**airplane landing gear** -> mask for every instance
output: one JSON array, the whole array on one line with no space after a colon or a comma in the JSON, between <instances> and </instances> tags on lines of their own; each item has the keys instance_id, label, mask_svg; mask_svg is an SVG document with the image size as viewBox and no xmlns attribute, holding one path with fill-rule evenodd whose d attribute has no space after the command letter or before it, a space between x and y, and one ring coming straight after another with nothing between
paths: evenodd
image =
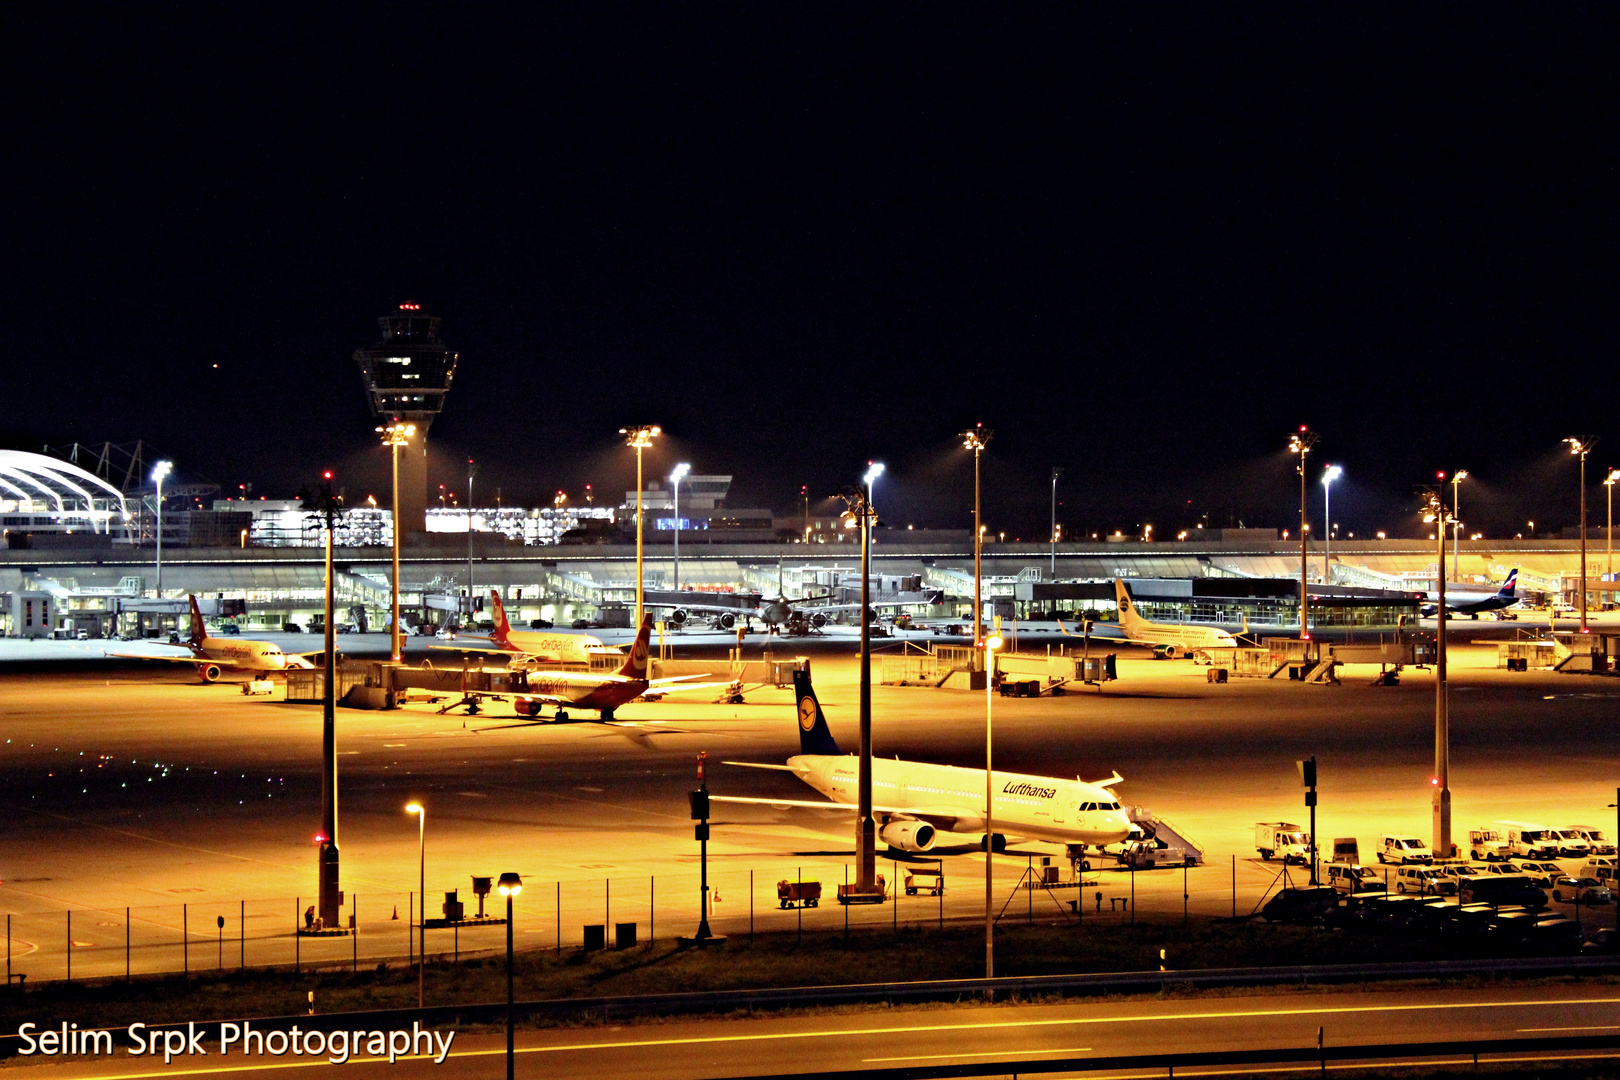
<instances>
[{"instance_id":1,"label":"airplane landing gear","mask_svg":"<svg viewBox=\"0 0 1620 1080\"><path fill-rule=\"evenodd\" d=\"M558 709L555 714L555 721L560 722L566 722L568 719L568 713L562 709Z\"/></svg>"},{"instance_id":2,"label":"airplane landing gear","mask_svg":"<svg viewBox=\"0 0 1620 1080\"><path fill-rule=\"evenodd\" d=\"M615 710L611 708L605 708L600 711L600 719L604 722L612 722L615 717Z\"/></svg>"}]
</instances>

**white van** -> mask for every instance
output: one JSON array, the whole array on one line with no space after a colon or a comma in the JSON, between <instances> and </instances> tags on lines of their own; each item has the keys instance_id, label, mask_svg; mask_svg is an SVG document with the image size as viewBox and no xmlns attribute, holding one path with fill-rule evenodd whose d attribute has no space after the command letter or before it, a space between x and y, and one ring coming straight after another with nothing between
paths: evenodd
<instances>
[{"instance_id":1,"label":"white van","mask_svg":"<svg viewBox=\"0 0 1620 1080\"><path fill-rule=\"evenodd\" d=\"M1428 846L1418 837L1407 834L1387 834L1381 836L1378 857L1380 862L1400 865L1417 863L1426 864L1432 863L1434 857Z\"/></svg>"},{"instance_id":2,"label":"white van","mask_svg":"<svg viewBox=\"0 0 1620 1080\"><path fill-rule=\"evenodd\" d=\"M1438 885L1442 876L1440 872L1428 866L1420 865L1403 865L1397 870L1397 893L1417 893L1421 895L1438 894Z\"/></svg>"},{"instance_id":3,"label":"white van","mask_svg":"<svg viewBox=\"0 0 1620 1080\"><path fill-rule=\"evenodd\" d=\"M1590 846L1585 838L1577 831L1573 829L1554 829L1549 831L1549 835L1559 844L1560 857L1567 858L1586 858L1590 853Z\"/></svg>"},{"instance_id":4,"label":"white van","mask_svg":"<svg viewBox=\"0 0 1620 1080\"><path fill-rule=\"evenodd\" d=\"M1615 856L1617 852L1615 842L1609 839L1603 831L1594 827L1584 826L1574 826L1562 831L1569 833L1575 833L1587 842L1591 856Z\"/></svg>"},{"instance_id":5,"label":"white van","mask_svg":"<svg viewBox=\"0 0 1620 1080\"><path fill-rule=\"evenodd\" d=\"M1343 893L1366 892L1384 892L1386 887L1385 883L1374 869L1351 863L1331 863L1326 868L1328 885Z\"/></svg>"},{"instance_id":6,"label":"white van","mask_svg":"<svg viewBox=\"0 0 1620 1080\"><path fill-rule=\"evenodd\" d=\"M1616 887L1616 859L1612 857L1594 857L1588 859L1583 865L1578 873L1572 876L1594 878L1612 890Z\"/></svg>"},{"instance_id":7,"label":"white van","mask_svg":"<svg viewBox=\"0 0 1620 1080\"><path fill-rule=\"evenodd\" d=\"M1560 842L1552 834L1553 830L1545 826L1516 822L1502 822L1504 834L1515 857L1535 860L1558 859L1561 854Z\"/></svg>"}]
</instances>

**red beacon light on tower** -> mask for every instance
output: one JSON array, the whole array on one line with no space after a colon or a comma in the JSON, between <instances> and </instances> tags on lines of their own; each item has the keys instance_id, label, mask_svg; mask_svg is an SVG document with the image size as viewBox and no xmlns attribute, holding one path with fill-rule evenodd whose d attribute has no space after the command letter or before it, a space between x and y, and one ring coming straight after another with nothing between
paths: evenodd
<instances>
[{"instance_id":1,"label":"red beacon light on tower","mask_svg":"<svg viewBox=\"0 0 1620 1080\"><path fill-rule=\"evenodd\" d=\"M417 303L407 302L399 304L399 309L403 311L417 311L421 310L421 305Z\"/></svg>"}]
</instances>

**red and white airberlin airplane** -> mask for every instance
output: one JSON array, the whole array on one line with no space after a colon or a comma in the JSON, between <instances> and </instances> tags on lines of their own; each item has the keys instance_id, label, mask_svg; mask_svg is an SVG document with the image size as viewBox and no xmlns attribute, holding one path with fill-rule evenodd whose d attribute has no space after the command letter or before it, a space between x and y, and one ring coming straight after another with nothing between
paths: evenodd
<instances>
[{"instance_id":1,"label":"red and white airberlin airplane","mask_svg":"<svg viewBox=\"0 0 1620 1080\"><path fill-rule=\"evenodd\" d=\"M172 655L141 653L105 653L109 656L134 659L157 660L194 664L201 682L210 683L218 681L224 672L264 675L296 668L309 669L315 666L302 654L285 654L280 647L269 641L208 636L195 596L190 596L191 615L190 636L182 643L189 651L189 655Z\"/></svg>"},{"instance_id":2,"label":"red and white airberlin airplane","mask_svg":"<svg viewBox=\"0 0 1620 1080\"><path fill-rule=\"evenodd\" d=\"M693 682L707 675L693 675L649 680L648 654L653 618L649 612L644 617L637 636L625 661L616 672L610 674L571 670L527 670L521 683L511 690L518 713L540 718L544 705L555 709L553 720L562 723L569 719L568 709L597 710L602 721L612 721L617 707L650 693L675 689L698 689L707 684Z\"/></svg>"},{"instance_id":3,"label":"red and white airberlin airplane","mask_svg":"<svg viewBox=\"0 0 1620 1080\"><path fill-rule=\"evenodd\" d=\"M621 655L621 649L604 645L599 638L586 634L539 631L518 631L512 629L498 592L491 590L495 629L488 637L494 647L486 649L462 644L434 647L460 652L487 652L509 654L512 664L529 663L582 665L587 667L595 655Z\"/></svg>"}]
</instances>

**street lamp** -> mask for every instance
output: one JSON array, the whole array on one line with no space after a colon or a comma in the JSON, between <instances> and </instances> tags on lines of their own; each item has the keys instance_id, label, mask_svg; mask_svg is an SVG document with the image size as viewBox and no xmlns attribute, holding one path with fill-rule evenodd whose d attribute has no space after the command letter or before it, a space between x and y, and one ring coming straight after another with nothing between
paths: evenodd
<instances>
[{"instance_id":1,"label":"street lamp","mask_svg":"<svg viewBox=\"0 0 1620 1080\"><path fill-rule=\"evenodd\" d=\"M501 874L498 884L498 891L506 900L507 1039L506 1072L507 1080L514 1080L515 1068L515 1047L514 1024L515 1005L513 971L513 898L523 891L520 876L513 871Z\"/></svg>"},{"instance_id":2,"label":"street lamp","mask_svg":"<svg viewBox=\"0 0 1620 1080\"><path fill-rule=\"evenodd\" d=\"M1586 579L1587 579L1587 553L1586 549L1587 533L1585 473L1586 457L1595 444L1595 439L1580 439L1572 437L1564 440L1571 447L1571 453L1579 457L1580 507L1580 563L1579 572L1580 632L1584 634L1588 632Z\"/></svg>"},{"instance_id":3,"label":"street lamp","mask_svg":"<svg viewBox=\"0 0 1620 1080\"><path fill-rule=\"evenodd\" d=\"M1454 519L1453 524L1453 578L1460 582L1460 571L1459 567L1460 551L1460 529L1461 525L1460 510L1460 482L1469 477L1469 473L1465 470L1457 470L1452 477L1453 495L1452 514Z\"/></svg>"},{"instance_id":4,"label":"street lamp","mask_svg":"<svg viewBox=\"0 0 1620 1080\"><path fill-rule=\"evenodd\" d=\"M655 425L645 425L640 427L620 429L619 433L626 438L627 445L635 449L637 462L636 493L636 606L634 627L639 628L643 619L644 601L643 570L643 451L652 445L652 439L661 434L661 428Z\"/></svg>"},{"instance_id":5,"label":"street lamp","mask_svg":"<svg viewBox=\"0 0 1620 1080\"><path fill-rule=\"evenodd\" d=\"M1343 470L1339 465L1330 465L1325 468L1321 481L1324 489L1324 584L1330 581L1331 522L1330 499L1331 483L1342 476Z\"/></svg>"},{"instance_id":6,"label":"street lamp","mask_svg":"<svg viewBox=\"0 0 1620 1080\"><path fill-rule=\"evenodd\" d=\"M1444 566L1446 514L1441 491L1430 491L1427 495L1427 509L1423 521L1435 525L1438 548L1436 568L1437 590L1435 737L1432 819L1434 841L1433 852L1437 858L1451 858L1451 794L1449 788L1449 726L1446 635L1447 631L1447 615ZM1438 479L1445 481L1443 472Z\"/></svg>"},{"instance_id":7,"label":"street lamp","mask_svg":"<svg viewBox=\"0 0 1620 1080\"><path fill-rule=\"evenodd\" d=\"M403 645L400 624L400 569L401 535L399 489L399 455L401 447L407 446L415 433L415 425L395 421L374 429L383 436L383 443L391 449L392 467L393 498L391 514L392 552L391 597L391 663L398 664L402 662Z\"/></svg>"},{"instance_id":8,"label":"street lamp","mask_svg":"<svg viewBox=\"0 0 1620 1080\"><path fill-rule=\"evenodd\" d=\"M672 472L669 478L673 486L674 504L674 589L679 592L679 539L681 528L681 520L679 512L679 489L681 481L690 471L690 465L686 463L679 463Z\"/></svg>"},{"instance_id":9,"label":"street lamp","mask_svg":"<svg viewBox=\"0 0 1620 1080\"><path fill-rule=\"evenodd\" d=\"M986 681L986 754L985 850L986 858L985 883L985 978L994 978L993 942L994 920L992 865L994 849L993 806L994 784L992 770L993 733L992 726L993 679L987 674ZM994 673L993 653L1003 645L1000 635L991 635L984 642L986 673Z\"/></svg>"},{"instance_id":10,"label":"street lamp","mask_svg":"<svg viewBox=\"0 0 1620 1080\"><path fill-rule=\"evenodd\" d=\"M412 802L405 807L406 812L417 816L419 823L419 891L420 903L418 911L418 950L419 968L418 991L418 1007L422 1008L424 1003L425 939L426 898L425 887L425 808L420 803Z\"/></svg>"},{"instance_id":11,"label":"street lamp","mask_svg":"<svg viewBox=\"0 0 1620 1080\"><path fill-rule=\"evenodd\" d=\"M1300 528L1301 562L1300 604L1301 639L1309 639L1309 600L1307 576L1308 542L1308 526L1306 492L1306 457L1317 441L1318 435L1302 425L1297 433L1291 435L1288 449L1290 453L1299 455L1298 471L1301 479L1300 494Z\"/></svg>"},{"instance_id":12,"label":"street lamp","mask_svg":"<svg viewBox=\"0 0 1620 1080\"><path fill-rule=\"evenodd\" d=\"M979 423L961 434L964 448L971 450L974 456L974 606L973 619L975 648L980 646L983 640L982 613L982 548L984 529L981 519L981 483L980 456L994 432Z\"/></svg>"},{"instance_id":13,"label":"street lamp","mask_svg":"<svg viewBox=\"0 0 1620 1080\"><path fill-rule=\"evenodd\" d=\"M883 466L872 464L863 479L867 488L839 495L848 506L842 516L846 524L859 524L861 541L861 587L859 717L860 742L857 775L857 816L856 829L857 867L857 890L862 893L875 892L875 850L876 836L872 805L870 647L870 540L875 518L870 499L871 487Z\"/></svg>"},{"instance_id":14,"label":"street lamp","mask_svg":"<svg viewBox=\"0 0 1620 1080\"><path fill-rule=\"evenodd\" d=\"M1055 495L1058 479L1064 471L1062 467L1053 467L1051 474L1051 491L1050 574L1055 582L1055 549L1058 538L1058 529L1055 514Z\"/></svg>"},{"instance_id":15,"label":"street lamp","mask_svg":"<svg viewBox=\"0 0 1620 1080\"><path fill-rule=\"evenodd\" d=\"M1611 469L1609 474L1603 482L1607 490L1607 518L1606 541L1607 556L1606 577L1610 582L1614 582L1613 555L1613 493L1615 485L1620 482L1620 468Z\"/></svg>"},{"instance_id":16,"label":"street lamp","mask_svg":"<svg viewBox=\"0 0 1620 1080\"><path fill-rule=\"evenodd\" d=\"M164 478L172 472L173 468L172 462L165 460L158 462L153 469L152 478L156 486L156 586L155 597L161 600L161 589L162 567L161 561L162 545L162 487Z\"/></svg>"},{"instance_id":17,"label":"street lamp","mask_svg":"<svg viewBox=\"0 0 1620 1080\"><path fill-rule=\"evenodd\" d=\"M467 488L468 492L467 519L468 544L467 549L467 575L468 583L467 606L467 622L469 626L474 622L475 598L473 574L473 482L477 469L474 460L469 458L467 462Z\"/></svg>"}]
</instances>

